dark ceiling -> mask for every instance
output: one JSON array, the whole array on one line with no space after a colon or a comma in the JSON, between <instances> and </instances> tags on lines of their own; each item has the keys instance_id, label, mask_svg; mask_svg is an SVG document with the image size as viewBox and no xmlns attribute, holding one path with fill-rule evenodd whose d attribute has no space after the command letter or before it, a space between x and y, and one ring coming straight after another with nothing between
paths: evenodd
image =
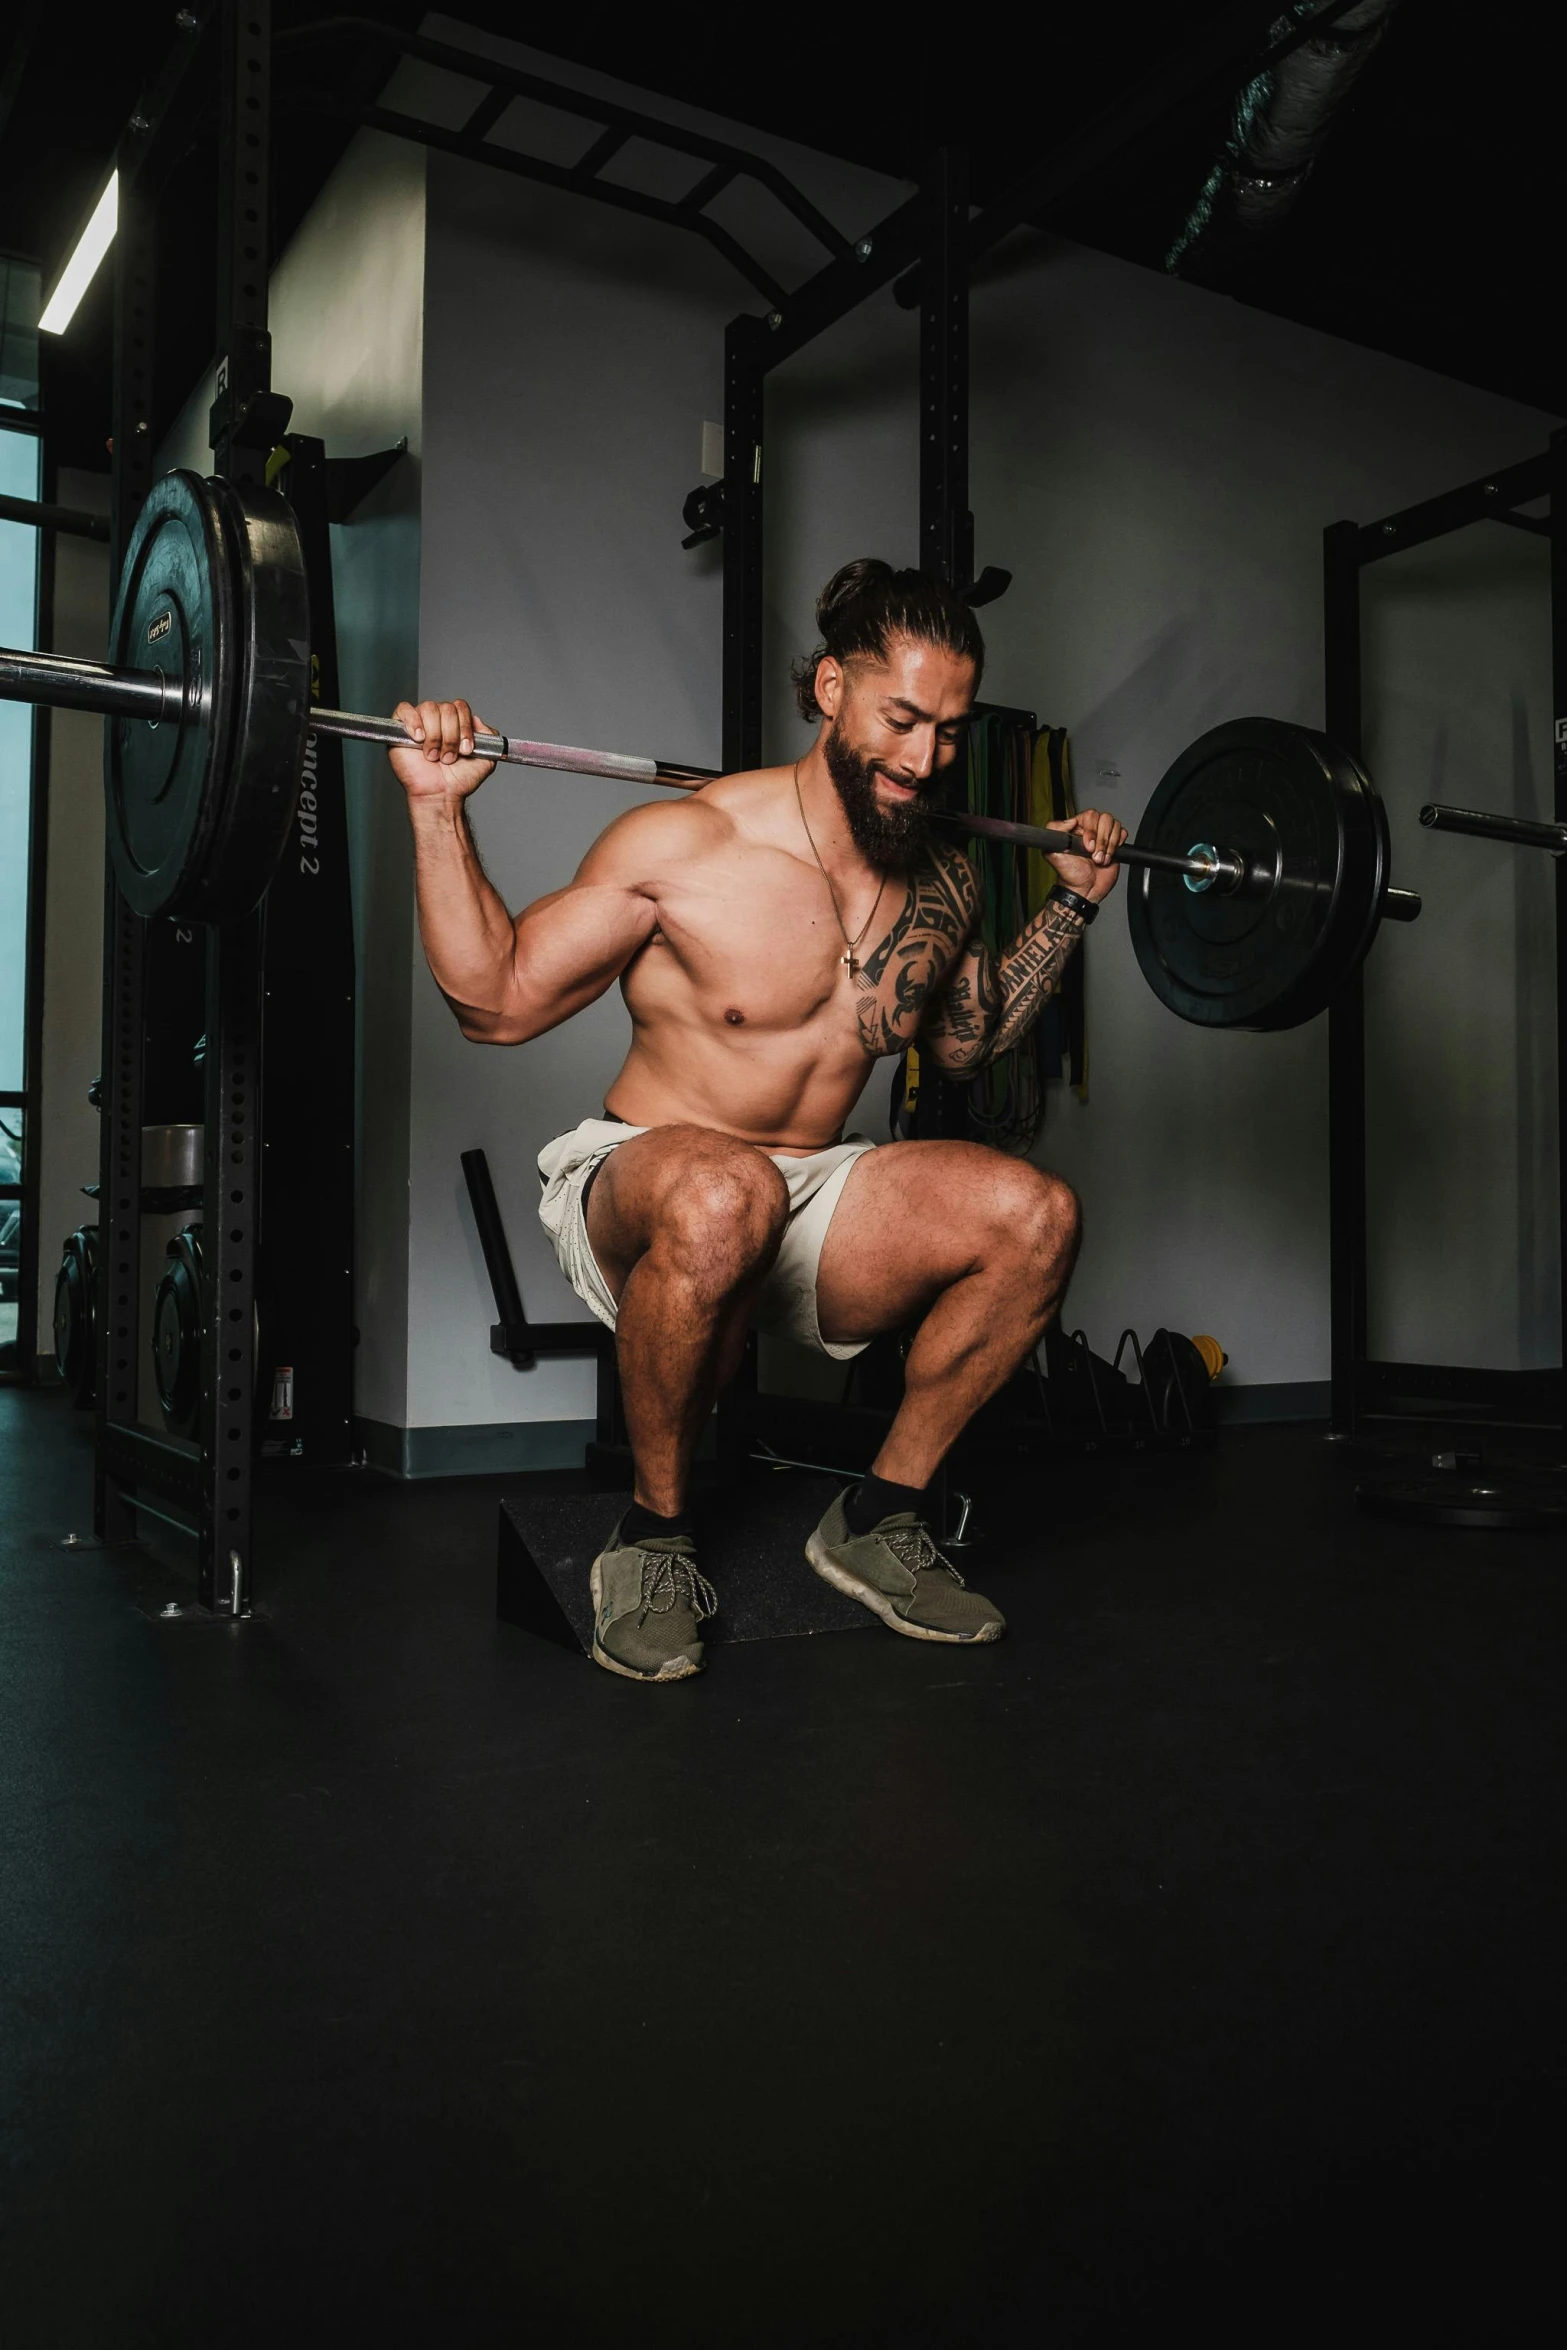
<instances>
[{"instance_id":1,"label":"dark ceiling","mask_svg":"<svg viewBox=\"0 0 1567 2350\"><path fill-rule=\"evenodd\" d=\"M1240 293L1260 307L1557 413L1567 407L1545 236L1556 214L1554 90L1532 12L1474 9L1455 0L1404 0L1287 222ZM770 58L760 63L753 25L725 50L722 14L670 0L657 10L598 0L534 14L487 0L471 0L453 15L633 82L906 178L941 141L970 147L976 198L983 201L1226 9L1178 11L1142 0L1030 19L1027 45L1005 48L993 18L965 42L953 16L900 19L884 9L781 21ZM0 77L0 247L58 268L140 89L175 37L170 6L131 4L101 15L21 0ZM1219 97L1179 111L1049 218L1051 228L1149 267L1159 267L1221 145L1228 108ZM195 150L177 174L166 201L159 322L160 406L169 414L211 353L210 156ZM275 245L287 239L345 145L348 131L287 103L301 78L369 93L388 68L385 53L350 33L303 58L279 58L274 185ZM64 342L50 347L45 393L53 450L60 462L102 466L109 419L107 271ZM363 12L412 31L423 10L384 3ZM326 9L276 0L278 28L316 20ZM737 278L736 309L758 306Z\"/></svg>"}]
</instances>

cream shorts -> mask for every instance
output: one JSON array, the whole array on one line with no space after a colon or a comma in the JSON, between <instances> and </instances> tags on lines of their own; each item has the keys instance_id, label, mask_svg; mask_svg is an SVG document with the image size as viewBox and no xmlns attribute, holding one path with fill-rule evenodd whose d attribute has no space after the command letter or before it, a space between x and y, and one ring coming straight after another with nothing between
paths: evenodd
<instances>
[{"instance_id":1,"label":"cream shorts","mask_svg":"<svg viewBox=\"0 0 1567 2350\"><path fill-rule=\"evenodd\" d=\"M838 1360L853 1358L869 1343L837 1344L824 1340L817 1320L816 1287L820 1255L829 1225L854 1161L876 1146L864 1136L849 1136L833 1146L805 1157L768 1154L786 1181L790 1211L779 1252L751 1317L758 1328L774 1331ZM618 1309L593 1255L585 1227L584 1192L594 1171L615 1148L649 1129L591 1117L544 1148L537 1159L543 1188L539 1214L568 1282L601 1322L613 1330Z\"/></svg>"}]
</instances>

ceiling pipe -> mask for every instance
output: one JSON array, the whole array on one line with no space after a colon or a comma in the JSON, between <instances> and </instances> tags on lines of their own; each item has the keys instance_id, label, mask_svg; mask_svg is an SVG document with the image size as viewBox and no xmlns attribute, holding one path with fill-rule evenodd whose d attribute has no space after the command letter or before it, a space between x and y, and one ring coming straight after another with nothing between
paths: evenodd
<instances>
[{"instance_id":1,"label":"ceiling pipe","mask_svg":"<svg viewBox=\"0 0 1567 2350\"><path fill-rule=\"evenodd\" d=\"M1166 259L1166 268L1185 279L1215 287L1227 287L1246 272L1268 237L1294 207L1322 147L1386 29L1398 0L1358 0L1358 4L1332 12L1332 20L1254 77L1238 95L1224 148ZM1275 40L1321 9L1321 0L1295 0L1271 30Z\"/></svg>"}]
</instances>

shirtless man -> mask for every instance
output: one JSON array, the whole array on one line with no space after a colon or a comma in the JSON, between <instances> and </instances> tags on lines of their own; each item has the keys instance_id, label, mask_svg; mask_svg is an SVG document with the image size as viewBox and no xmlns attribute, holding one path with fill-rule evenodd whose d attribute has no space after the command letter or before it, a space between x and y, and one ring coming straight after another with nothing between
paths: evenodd
<instances>
[{"instance_id":1,"label":"shirtless man","mask_svg":"<svg viewBox=\"0 0 1567 2350\"><path fill-rule=\"evenodd\" d=\"M491 767L471 750L477 719L463 700L399 705L411 744L389 755L410 802L423 946L465 1038L518 1045L555 1027L618 981L632 1021L632 1046L602 1110L540 1153L541 1216L572 1287L615 1333L635 1496L592 1568L595 1661L626 1678L665 1682L701 1670L700 1625L718 1603L695 1558L686 1485L699 1434L755 1323L842 1358L913 1324L903 1400L870 1474L835 1501L806 1547L814 1571L907 1637L966 1644L998 1639L1004 1618L945 1561L923 1517L924 1494L950 1444L1037 1343L1061 1299L1078 1243L1078 1203L1061 1179L974 1143L934 1139L878 1148L842 1128L875 1059L917 1043L924 1065L963 1078L1026 1035L1116 875L1123 825L1086 810L1073 826L1083 853L1053 859L1059 881L1036 919L995 957L978 937L976 877L961 851L929 830L930 804L960 751L985 657L973 611L935 579L859 561L836 573L816 608L823 644L794 672L803 714L822 723L798 764L725 777L680 800L639 806L608 826L571 882L512 917L481 868L464 807Z\"/></svg>"}]
</instances>

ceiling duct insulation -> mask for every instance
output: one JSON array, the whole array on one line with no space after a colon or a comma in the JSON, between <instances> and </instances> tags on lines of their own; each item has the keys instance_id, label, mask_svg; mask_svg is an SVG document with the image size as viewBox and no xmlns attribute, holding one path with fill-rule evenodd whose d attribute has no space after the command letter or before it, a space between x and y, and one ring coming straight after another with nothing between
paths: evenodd
<instances>
[{"instance_id":1,"label":"ceiling duct insulation","mask_svg":"<svg viewBox=\"0 0 1567 2350\"><path fill-rule=\"evenodd\" d=\"M1269 234L1293 208L1335 121L1384 34L1398 0L1363 0L1337 13L1320 33L1309 35L1254 78L1237 97L1227 142L1165 264L1183 278L1215 287L1229 286L1250 269ZM1270 38L1279 42L1321 9L1321 0L1300 0L1275 23Z\"/></svg>"}]
</instances>

